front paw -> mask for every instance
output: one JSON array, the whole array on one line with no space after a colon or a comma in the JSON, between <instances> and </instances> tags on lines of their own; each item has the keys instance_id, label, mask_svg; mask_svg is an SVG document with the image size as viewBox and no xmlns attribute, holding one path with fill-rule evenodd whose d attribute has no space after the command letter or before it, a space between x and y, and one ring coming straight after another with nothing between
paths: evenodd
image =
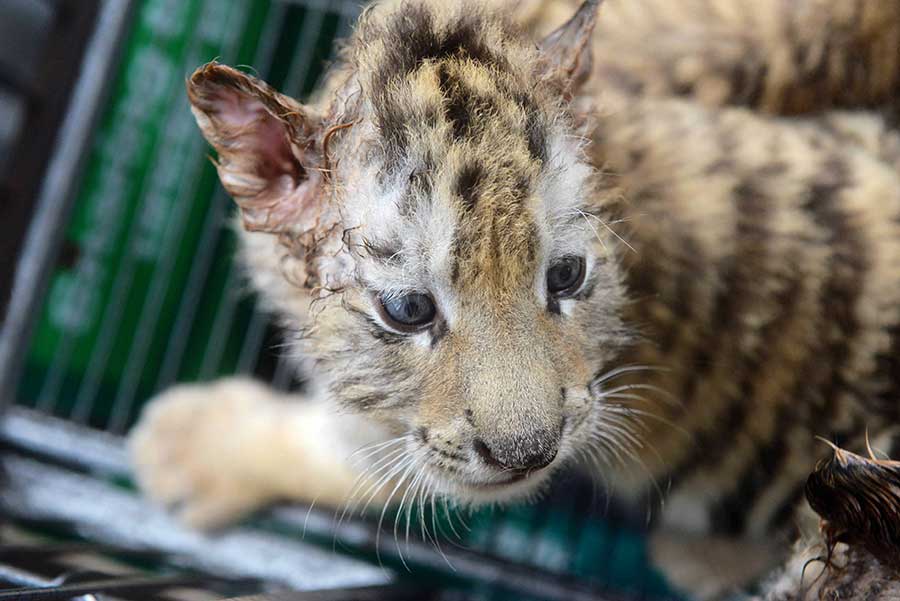
<instances>
[{"instance_id":1,"label":"front paw","mask_svg":"<svg viewBox=\"0 0 900 601\"><path fill-rule=\"evenodd\" d=\"M264 482L253 476L248 462L253 449L251 437L254 421L263 418L255 408L261 387L248 381L228 380L213 384L178 386L167 391L150 402L130 435L129 447L136 480L141 489L153 500L173 510L184 523L197 528L213 528L232 521L257 508L272 497Z\"/></svg>"}]
</instances>

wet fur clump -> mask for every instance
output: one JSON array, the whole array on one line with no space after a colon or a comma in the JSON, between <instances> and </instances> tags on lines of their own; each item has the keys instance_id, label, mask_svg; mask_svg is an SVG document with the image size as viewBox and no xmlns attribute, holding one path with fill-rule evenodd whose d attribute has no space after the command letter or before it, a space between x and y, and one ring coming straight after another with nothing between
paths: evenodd
<instances>
[{"instance_id":1,"label":"wet fur clump","mask_svg":"<svg viewBox=\"0 0 900 601\"><path fill-rule=\"evenodd\" d=\"M879 459L874 456L864 457L834 446L833 456L821 462L807 480L805 493L811 507L822 518L821 527L830 558L836 545L842 543L867 550L873 557L900 578L900 462L886 459Z\"/></svg>"},{"instance_id":2,"label":"wet fur clump","mask_svg":"<svg viewBox=\"0 0 900 601\"><path fill-rule=\"evenodd\" d=\"M768 601L808 601L841 600L889 601L900 598L900 462L878 458L870 451L867 458L833 445L833 455L821 461L807 480L805 492L807 500L820 519L819 533L802 539L796 546L797 551L782 573L771 579L764 588L766 592L756 599Z\"/></svg>"},{"instance_id":3,"label":"wet fur clump","mask_svg":"<svg viewBox=\"0 0 900 601\"><path fill-rule=\"evenodd\" d=\"M801 551L784 572L769 580L765 587L765 592L751 599L759 601L895 601L900 598L900 580L895 572L886 566L864 548L839 545L833 549L829 563L824 563L820 555L824 550L822 544L815 544Z\"/></svg>"}]
</instances>

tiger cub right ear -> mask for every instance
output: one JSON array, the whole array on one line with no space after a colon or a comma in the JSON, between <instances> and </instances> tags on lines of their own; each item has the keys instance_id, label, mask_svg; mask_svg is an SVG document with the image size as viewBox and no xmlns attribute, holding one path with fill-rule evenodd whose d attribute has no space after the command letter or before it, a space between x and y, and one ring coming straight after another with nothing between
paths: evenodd
<instances>
[{"instance_id":1,"label":"tiger cub right ear","mask_svg":"<svg viewBox=\"0 0 900 601\"><path fill-rule=\"evenodd\" d=\"M292 98L279 93L264 82L230 67L212 62L197 69L187 81L187 91L195 118L206 140L216 149L218 156L214 161L223 186L239 205L246 230L275 233L288 233L308 230L316 226L324 197L321 146L322 119Z\"/></svg>"},{"instance_id":2,"label":"tiger cub right ear","mask_svg":"<svg viewBox=\"0 0 900 601\"><path fill-rule=\"evenodd\" d=\"M544 59L543 65L544 75L560 81L567 93L571 93L589 77L592 65L592 36L601 0L585 0L573 16L564 24L544 38L539 45Z\"/></svg>"}]
</instances>

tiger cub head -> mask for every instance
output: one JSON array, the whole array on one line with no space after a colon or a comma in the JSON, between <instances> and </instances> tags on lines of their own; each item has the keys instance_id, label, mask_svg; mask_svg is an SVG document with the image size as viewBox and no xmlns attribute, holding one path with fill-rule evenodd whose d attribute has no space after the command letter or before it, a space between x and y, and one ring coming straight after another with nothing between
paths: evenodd
<instances>
[{"instance_id":1,"label":"tiger cub head","mask_svg":"<svg viewBox=\"0 0 900 601\"><path fill-rule=\"evenodd\" d=\"M582 132L589 113L576 93L591 69L590 41L598 0L588 0L567 23L537 44L499 13L474 2L452 4L416 0L367 10L330 74L321 104L304 106L249 75L216 63L203 66L188 80L188 92L200 129L219 154L216 163L223 185L239 205L245 231L245 257L259 291L285 316L318 382L343 409L370 415L400 432L409 462L440 492L471 502L504 500L534 492L556 466L589 447L604 420L595 380L630 336L618 315L625 299L615 239L604 225L604 206L610 193L585 156Z\"/></svg>"}]
</instances>

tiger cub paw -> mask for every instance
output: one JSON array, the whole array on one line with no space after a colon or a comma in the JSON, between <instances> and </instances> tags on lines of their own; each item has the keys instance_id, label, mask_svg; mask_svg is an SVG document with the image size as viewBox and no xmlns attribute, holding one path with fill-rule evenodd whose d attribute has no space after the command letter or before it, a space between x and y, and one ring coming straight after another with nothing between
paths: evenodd
<instances>
[{"instance_id":1,"label":"tiger cub paw","mask_svg":"<svg viewBox=\"0 0 900 601\"><path fill-rule=\"evenodd\" d=\"M253 476L253 467L248 464L254 454L252 434L255 420L262 418L256 414L260 386L249 381L231 380L213 384L176 386L150 401L128 439L136 482L149 498L175 512L180 520L193 527L208 529L226 524L266 503L272 495L265 482Z\"/></svg>"}]
</instances>

